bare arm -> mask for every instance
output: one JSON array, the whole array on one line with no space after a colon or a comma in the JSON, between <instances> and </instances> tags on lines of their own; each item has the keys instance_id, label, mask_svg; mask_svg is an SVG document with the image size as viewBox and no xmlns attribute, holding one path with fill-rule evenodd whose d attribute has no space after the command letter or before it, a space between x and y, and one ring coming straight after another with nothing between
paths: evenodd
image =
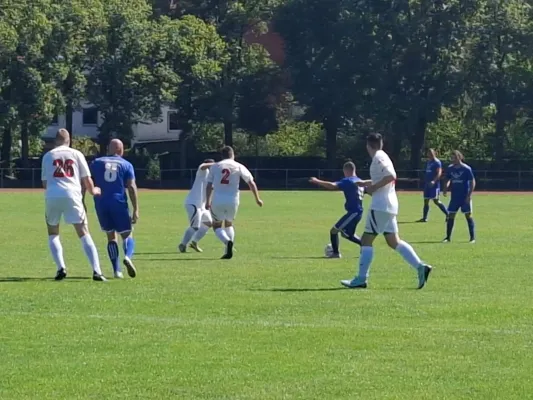
<instances>
[{"instance_id":1,"label":"bare arm","mask_svg":"<svg viewBox=\"0 0 533 400\"><path fill-rule=\"evenodd\" d=\"M469 190L467 197L469 199L470 199L474 190L476 185L476 181L474 177L470 182L471 182Z\"/></svg>"},{"instance_id":2,"label":"bare arm","mask_svg":"<svg viewBox=\"0 0 533 400\"><path fill-rule=\"evenodd\" d=\"M213 186L212 182L208 182L206 186L206 208L209 209L211 205L212 196L213 190Z\"/></svg>"},{"instance_id":3,"label":"bare arm","mask_svg":"<svg viewBox=\"0 0 533 400\"><path fill-rule=\"evenodd\" d=\"M215 164L216 163L204 163L200 165L199 169L203 171L209 168Z\"/></svg>"},{"instance_id":4,"label":"bare arm","mask_svg":"<svg viewBox=\"0 0 533 400\"><path fill-rule=\"evenodd\" d=\"M100 188L94 186L93 180L90 176L86 176L81 179L83 184L84 189L88 192L93 196L97 196L101 194L101 192Z\"/></svg>"},{"instance_id":5,"label":"bare arm","mask_svg":"<svg viewBox=\"0 0 533 400\"><path fill-rule=\"evenodd\" d=\"M357 186L362 187L368 187L372 185L372 181L370 180L361 180L356 182Z\"/></svg>"},{"instance_id":6,"label":"bare arm","mask_svg":"<svg viewBox=\"0 0 533 400\"><path fill-rule=\"evenodd\" d=\"M444 186L443 192L443 196L446 196L447 195L447 191L449 190L450 181L452 180L448 179L447 179Z\"/></svg>"},{"instance_id":7,"label":"bare arm","mask_svg":"<svg viewBox=\"0 0 533 400\"><path fill-rule=\"evenodd\" d=\"M261 207L263 206L263 202L260 198L258 189L256 184L253 180L247 183L254 196L257 204Z\"/></svg>"},{"instance_id":8,"label":"bare arm","mask_svg":"<svg viewBox=\"0 0 533 400\"><path fill-rule=\"evenodd\" d=\"M387 175L375 184L371 185L367 187L367 191L370 195L371 194L383 187L395 181L396 177L392 175Z\"/></svg>"},{"instance_id":9,"label":"bare arm","mask_svg":"<svg viewBox=\"0 0 533 400\"><path fill-rule=\"evenodd\" d=\"M133 211L132 216L132 223L136 223L139 218L138 192L135 179L129 179L127 182L127 186L130 200L132 204Z\"/></svg>"},{"instance_id":10,"label":"bare arm","mask_svg":"<svg viewBox=\"0 0 533 400\"><path fill-rule=\"evenodd\" d=\"M438 168L436 171L436 174L434 178L434 182L438 182L441 178L442 174L442 168Z\"/></svg>"},{"instance_id":11,"label":"bare arm","mask_svg":"<svg viewBox=\"0 0 533 400\"><path fill-rule=\"evenodd\" d=\"M317 185L325 189L330 190L339 190L338 186L334 183L333 182L325 181L313 177L311 178L310 178L309 182Z\"/></svg>"}]
</instances>

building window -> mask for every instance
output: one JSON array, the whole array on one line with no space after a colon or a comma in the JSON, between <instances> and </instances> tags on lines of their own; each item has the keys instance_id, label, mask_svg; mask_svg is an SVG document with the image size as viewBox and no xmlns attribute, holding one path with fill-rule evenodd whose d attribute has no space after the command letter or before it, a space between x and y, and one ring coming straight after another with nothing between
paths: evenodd
<instances>
[{"instance_id":1,"label":"building window","mask_svg":"<svg viewBox=\"0 0 533 400\"><path fill-rule=\"evenodd\" d=\"M83 111L83 122L82 120L83 125L97 125L98 123L98 111L96 107L92 107L88 108L84 108Z\"/></svg>"},{"instance_id":2,"label":"building window","mask_svg":"<svg viewBox=\"0 0 533 400\"><path fill-rule=\"evenodd\" d=\"M58 114L56 113L54 113L51 123L51 125L58 125Z\"/></svg>"},{"instance_id":3,"label":"building window","mask_svg":"<svg viewBox=\"0 0 533 400\"><path fill-rule=\"evenodd\" d=\"M168 130L169 132L178 131L179 129L178 115L177 111L169 111L167 115L168 126Z\"/></svg>"}]
</instances>

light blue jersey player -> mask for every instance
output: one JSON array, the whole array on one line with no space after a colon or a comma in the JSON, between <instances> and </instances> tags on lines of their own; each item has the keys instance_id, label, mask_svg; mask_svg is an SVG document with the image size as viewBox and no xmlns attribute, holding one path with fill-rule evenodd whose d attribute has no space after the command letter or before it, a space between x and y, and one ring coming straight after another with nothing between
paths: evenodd
<instances>
[{"instance_id":1,"label":"light blue jersey player","mask_svg":"<svg viewBox=\"0 0 533 400\"><path fill-rule=\"evenodd\" d=\"M448 214L446 207L439 199L440 189L440 181L442 173L442 162L437 158L435 149L430 148L427 153L428 161L427 160L424 181L424 189L423 194L424 198L423 217L417 222L427 222L429 210L429 201L432 200L437 207L447 216Z\"/></svg>"},{"instance_id":2,"label":"light blue jersey player","mask_svg":"<svg viewBox=\"0 0 533 400\"><path fill-rule=\"evenodd\" d=\"M330 239L333 252L330 258L340 258L338 233L341 233L342 237L361 246L360 238L355 235L356 228L362 217L363 211L363 204L364 188L359 187L356 183L361 180L356 175L356 168L354 162L346 162L343 167L344 178L336 182L323 181L316 178L311 178L310 182L329 190L339 190L343 191L345 198L345 208L346 214L342 216L330 230Z\"/></svg>"},{"instance_id":3,"label":"light blue jersey player","mask_svg":"<svg viewBox=\"0 0 533 400\"><path fill-rule=\"evenodd\" d=\"M122 158L124 151L123 143L117 139L113 139L109 146L109 156L101 157L94 160L90 167L93 178L101 189L102 195L95 199L95 208L101 229L107 233L108 242L107 249L113 267L115 278L122 279L123 275L119 263L119 249L117 241L117 233L121 235L123 241L124 257L123 262L130 277L136 277L136 270L132 260L135 244L132 235L132 224L136 223L139 217L138 200L134 169L131 163ZM128 197L125 190L128 190L133 210L131 217L128 206Z\"/></svg>"},{"instance_id":4,"label":"light blue jersey player","mask_svg":"<svg viewBox=\"0 0 533 400\"><path fill-rule=\"evenodd\" d=\"M446 189L451 189L451 198L448 207L449 216L447 222L447 226L446 237L443 242L450 242L456 214L460 210L465 216L467 221L470 237L470 243L475 243L475 225L472 216L472 201L471 199L476 183L471 167L463 162L464 158L460 151L456 150L452 152L452 163L448 168L446 172L446 184L444 194L446 197Z\"/></svg>"}]
</instances>

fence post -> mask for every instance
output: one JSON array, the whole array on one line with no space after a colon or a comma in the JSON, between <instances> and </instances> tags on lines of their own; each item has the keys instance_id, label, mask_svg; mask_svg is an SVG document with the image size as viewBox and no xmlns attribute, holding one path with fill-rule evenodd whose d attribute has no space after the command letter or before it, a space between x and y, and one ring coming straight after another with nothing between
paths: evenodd
<instances>
[{"instance_id":1,"label":"fence post","mask_svg":"<svg viewBox=\"0 0 533 400\"><path fill-rule=\"evenodd\" d=\"M519 170L518 173L518 188L520 191L522 186L521 183L521 170Z\"/></svg>"},{"instance_id":2,"label":"fence post","mask_svg":"<svg viewBox=\"0 0 533 400\"><path fill-rule=\"evenodd\" d=\"M35 178L34 174L35 172L35 168L32 168L31 171L31 188L34 189L35 187Z\"/></svg>"},{"instance_id":3,"label":"fence post","mask_svg":"<svg viewBox=\"0 0 533 400\"><path fill-rule=\"evenodd\" d=\"M4 169L0 169L0 186L3 190L4 186Z\"/></svg>"},{"instance_id":4,"label":"fence post","mask_svg":"<svg viewBox=\"0 0 533 400\"><path fill-rule=\"evenodd\" d=\"M285 182L286 190L288 190L288 177L289 171L287 168L285 171Z\"/></svg>"}]
</instances>

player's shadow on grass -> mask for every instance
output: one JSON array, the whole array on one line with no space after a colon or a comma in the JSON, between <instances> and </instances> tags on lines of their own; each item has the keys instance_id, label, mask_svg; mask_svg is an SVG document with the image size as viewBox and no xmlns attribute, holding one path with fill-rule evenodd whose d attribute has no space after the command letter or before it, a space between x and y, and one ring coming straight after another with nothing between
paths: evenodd
<instances>
[{"instance_id":1,"label":"player's shadow on grass","mask_svg":"<svg viewBox=\"0 0 533 400\"><path fill-rule=\"evenodd\" d=\"M443 242L441 241L410 241L407 243L414 244L435 244Z\"/></svg>"},{"instance_id":2,"label":"player's shadow on grass","mask_svg":"<svg viewBox=\"0 0 533 400\"><path fill-rule=\"evenodd\" d=\"M292 293L303 292L319 292L332 291L347 290L347 288L342 287L338 287L334 288L328 287L330 288L283 288L261 289L250 289L250 291L267 292L276 292L289 293L294 292Z\"/></svg>"},{"instance_id":3,"label":"player's shadow on grass","mask_svg":"<svg viewBox=\"0 0 533 400\"><path fill-rule=\"evenodd\" d=\"M0 277L0 283L10 283L33 282L38 282L55 281L54 277L39 277L41 278L33 277ZM63 281L74 281L72 282L80 281L84 281L92 279L91 277L68 277Z\"/></svg>"},{"instance_id":4,"label":"player's shadow on grass","mask_svg":"<svg viewBox=\"0 0 533 400\"><path fill-rule=\"evenodd\" d=\"M134 254L136 255L173 255L177 254L177 251L172 251L174 252L140 252Z\"/></svg>"},{"instance_id":5,"label":"player's shadow on grass","mask_svg":"<svg viewBox=\"0 0 533 400\"><path fill-rule=\"evenodd\" d=\"M281 259L294 260L313 259L327 259L326 257L322 256L275 256L271 258L274 259Z\"/></svg>"},{"instance_id":6,"label":"player's shadow on grass","mask_svg":"<svg viewBox=\"0 0 533 400\"><path fill-rule=\"evenodd\" d=\"M179 258L136 258L136 260L143 261L159 261L157 262L166 261L198 261L196 262L203 261L220 260L220 257L216 258L181 258L177 257Z\"/></svg>"}]
</instances>

